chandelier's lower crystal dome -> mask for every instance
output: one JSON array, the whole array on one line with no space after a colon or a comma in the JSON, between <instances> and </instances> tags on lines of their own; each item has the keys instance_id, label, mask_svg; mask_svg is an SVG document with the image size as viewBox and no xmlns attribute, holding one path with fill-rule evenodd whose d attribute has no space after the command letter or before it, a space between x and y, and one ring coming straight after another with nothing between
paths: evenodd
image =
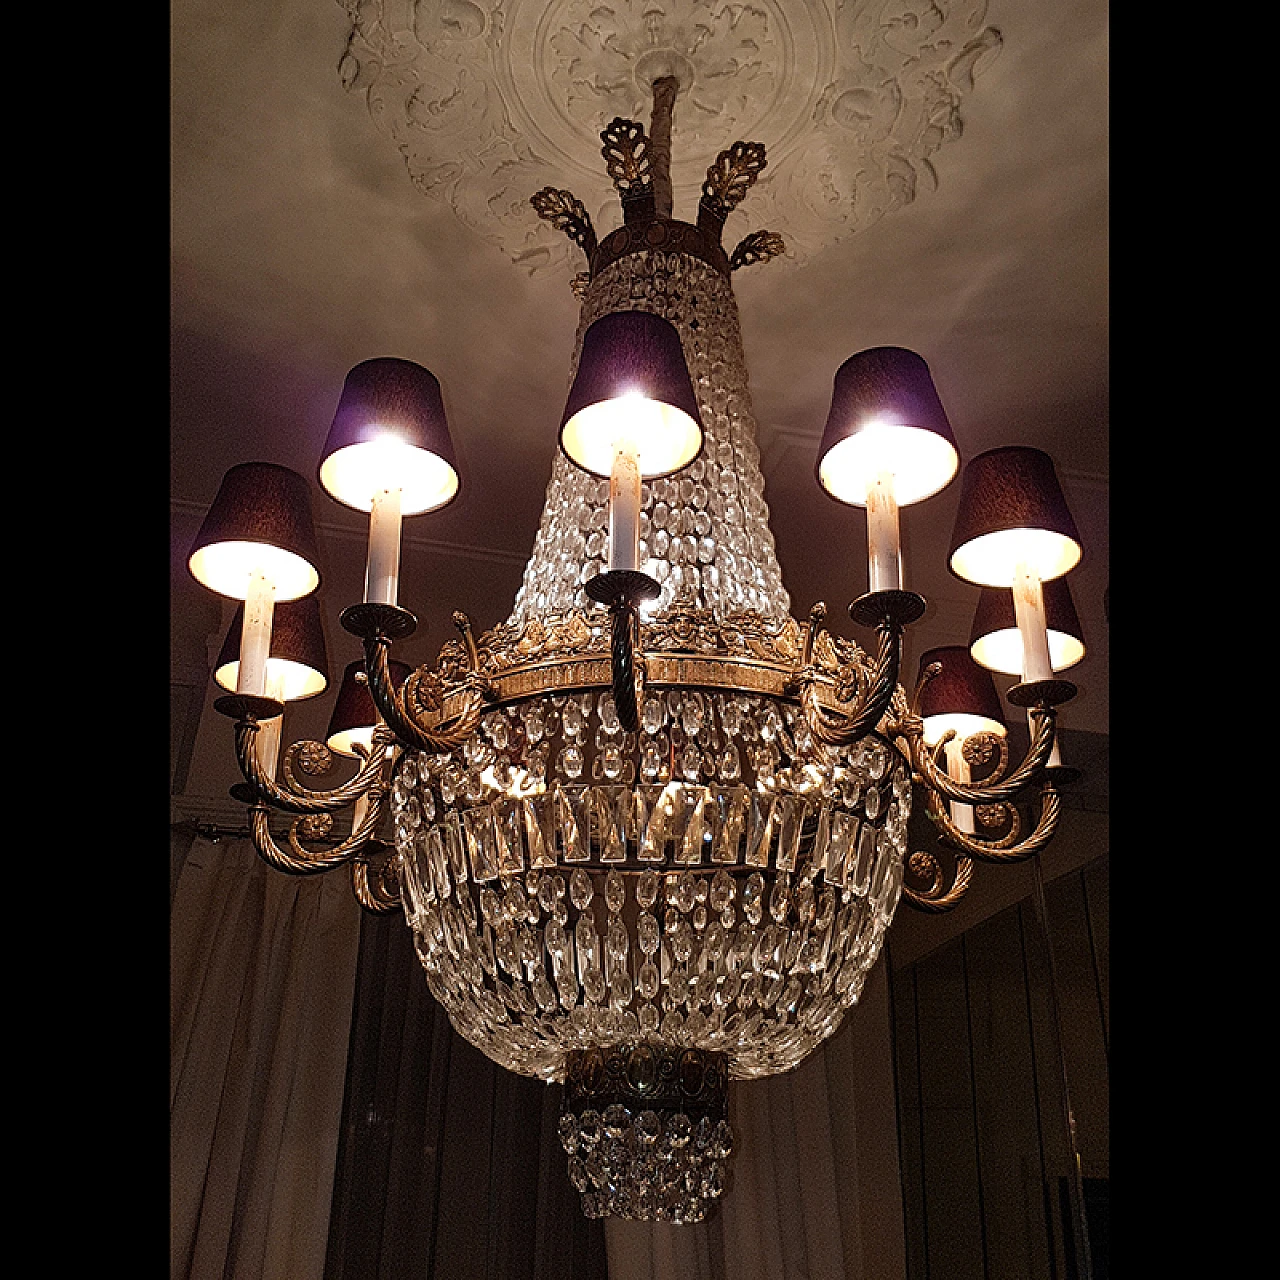
<instances>
[{"instance_id":1,"label":"chandelier's lower crystal dome","mask_svg":"<svg viewBox=\"0 0 1280 1280\"><path fill-rule=\"evenodd\" d=\"M608 694L537 698L490 714L466 751L453 757L411 756L400 769L393 792L396 837L408 891L407 914L432 991L461 1034L506 1068L548 1080L563 1080L567 1054L579 1050L645 1041L724 1053L733 1079L790 1070L833 1031L860 991L898 901L910 804L909 768L888 744L873 738L841 751L813 742L797 708L770 700L685 690L649 696L640 734L623 734Z\"/></svg>"}]
</instances>

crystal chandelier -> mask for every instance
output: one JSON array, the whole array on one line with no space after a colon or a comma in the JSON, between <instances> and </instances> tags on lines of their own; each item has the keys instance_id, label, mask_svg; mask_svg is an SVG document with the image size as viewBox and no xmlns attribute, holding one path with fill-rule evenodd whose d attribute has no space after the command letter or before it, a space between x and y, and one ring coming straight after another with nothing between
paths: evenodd
<instances>
[{"instance_id":1,"label":"crystal chandelier","mask_svg":"<svg viewBox=\"0 0 1280 1280\"><path fill-rule=\"evenodd\" d=\"M565 1086L560 1135L586 1214L691 1222L704 1217L726 1186L728 1083L791 1070L835 1030L859 996L901 898L922 911L946 911L965 893L976 862L1008 863L1036 855L1052 835L1059 813L1055 710L1075 689L1055 673L1079 658L1058 603L1080 544L1047 456L1026 448L994 449L966 466L950 566L984 588L981 610L1001 638L926 653L910 697L899 682L904 629L924 612L924 600L901 585L897 509L935 494L960 470L953 434L924 360L896 347L860 352L839 370L816 475L834 498L867 509L871 589L849 612L878 635L874 655L825 629L823 606L793 619L770 534L731 273L781 253L780 236L756 231L726 254L720 230L767 163L762 145L735 143L709 167L694 224L672 219L669 147L675 81L656 82L651 126L615 119L602 134L604 162L622 201L623 225L599 240L580 201L550 187L533 196L535 211L581 246L590 268L573 281L582 305L570 393L539 530L510 618L478 637L464 616L434 665L410 670L390 653L417 623L398 603L400 521L449 502L460 484L438 384L429 372L402 360L368 360L349 374L318 473L326 493L371 515L365 598L342 615L365 655L348 669L326 741L278 745L283 704L324 686L309 675L319 624L307 481L282 467L250 463L229 471L189 560L199 581L244 602L214 675L231 691L214 705L232 720L253 842L271 866L298 875L349 867L358 901L369 911L404 911L430 989L460 1034L505 1068ZM1022 677L1007 697L1030 721L1028 753L1011 769L1001 708L988 667ZM936 849L909 853L906 827L917 794L940 833ZM309 782L332 769L335 751L356 761L354 776L329 790ZM272 833L273 812L292 816L287 837Z\"/></svg>"}]
</instances>

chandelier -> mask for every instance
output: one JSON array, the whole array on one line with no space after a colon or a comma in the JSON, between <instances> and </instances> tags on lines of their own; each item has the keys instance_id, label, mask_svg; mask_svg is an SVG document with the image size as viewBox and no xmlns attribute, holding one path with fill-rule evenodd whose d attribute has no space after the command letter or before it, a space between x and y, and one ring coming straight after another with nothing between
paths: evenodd
<instances>
[{"instance_id":1,"label":"chandelier","mask_svg":"<svg viewBox=\"0 0 1280 1280\"><path fill-rule=\"evenodd\" d=\"M904 631L926 607L901 581L898 509L934 495L961 471L954 435L924 359L899 347L861 351L839 369L815 473L822 490L867 512L870 588L848 611L878 637L873 654L826 629L824 605L793 619L769 529L731 273L782 253L780 236L756 231L726 253L721 228L767 164L763 145L736 142L709 166L693 224L672 218L669 145L676 81L659 79L649 126L616 118L602 133L604 164L621 198L622 225L600 240L574 195L549 187L531 197L535 211L581 247L589 267L572 282L582 305L568 397L540 526L510 618L478 636L463 615L436 663L412 670L391 655L417 622L398 602L401 521L450 502L460 483L437 379L407 360L371 359L349 373L317 474L327 495L370 514L365 595L341 615L365 655L347 669L326 740L279 745L284 704L325 687L308 481L282 466L249 462L228 471L189 557L195 577L242 604L217 665L218 710L231 718L254 846L271 866L296 875L348 868L359 903L370 912L403 911L431 990L460 1034L504 1068L565 1086L559 1134L586 1214L696 1222L724 1191L733 1136L727 1121L728 1083L789 1071L832 1034L858 999L900 902L938 913L960 901L978 862L1010 863L1037 855L1059 818L1055 709L1075 692L1057 673L1082 655L1064 575L1080 557L1079 539L1047 455L1019 446L984 452L965 466L949 567L984 590L970 643L929 651L909 695L900 680ZM1027 754L1013 767L992 669L1020 677L1007 697L1029 722ZM935 847L910 853L907 821L918 796L939 834ZM337 754L356 762L350 780L321 789ZM275 812L291 817L285 836L271 830Z\"/></svg>"}]
</instances>

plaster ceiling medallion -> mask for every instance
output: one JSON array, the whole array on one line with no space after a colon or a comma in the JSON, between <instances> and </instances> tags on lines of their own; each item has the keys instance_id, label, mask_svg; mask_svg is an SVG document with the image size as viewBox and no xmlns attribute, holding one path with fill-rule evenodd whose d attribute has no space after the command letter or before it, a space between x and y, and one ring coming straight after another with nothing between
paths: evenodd
<instances>
[{"instance_id":1,"label":"plaster ceiling medallion","mask_svg":"<svg viewBox=\"0 0 1280 1280\"><path fill-rule=\"evenodd\" d=\"M599 171L599 134L613 118L646 118L655 79L674 75L680 87L673 117L679 138L671 173L677 214L696 206L706 158L744 137L765 144L770 162L753 198L752 220L782 233L794 264L872 224L938 182L931 157L962 132L962 107L978 76L1002 48L1000 32L986 23L987 0L752 0L742 4L716 0L418 0L341 0L353 24L339 73L347 90L364 94L374 122L400 149L416 189L453 207L460 220L530 271L570 266L572 248L530 209L529 196L545 186L571 184L599 224L608 228L617 197Z\"/></svg>"}]
</instances>

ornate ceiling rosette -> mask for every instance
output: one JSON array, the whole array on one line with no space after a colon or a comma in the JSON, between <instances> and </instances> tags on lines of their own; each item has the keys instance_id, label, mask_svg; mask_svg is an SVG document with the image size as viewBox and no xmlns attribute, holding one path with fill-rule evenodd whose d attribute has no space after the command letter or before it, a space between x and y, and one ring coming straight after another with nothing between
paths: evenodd
<instances>
[{"instance_id":1,"label":"ornate ceiling rosette","mask_svg":"<svg viewBox=\"0 0 1280 1280\"><path fill-rule=\"evenodd\" d=\"M698 161L743 137L756 138L768 148L771 169L753 198L755 216L784 234L793 263L860 231L937 183L932 157L962 132L962 108L978 76L1002 48L1000 32L986 23L987 0L933 3L928 0L759 0L731 4L718 0L552 0L343 0L352 28L339 70L345 88L365 95L371 116L402 153L416 189L451 206L463 222L531 272L568 264L572 249L529 209L528 192L569 182L599 224L616 197L600 172L596 140L610 119L646 116L653 82L670 74L681 83L674 116L681 141L671 166L676 206L695 205L703 173Z\"/></svg>"}]
</instances>

